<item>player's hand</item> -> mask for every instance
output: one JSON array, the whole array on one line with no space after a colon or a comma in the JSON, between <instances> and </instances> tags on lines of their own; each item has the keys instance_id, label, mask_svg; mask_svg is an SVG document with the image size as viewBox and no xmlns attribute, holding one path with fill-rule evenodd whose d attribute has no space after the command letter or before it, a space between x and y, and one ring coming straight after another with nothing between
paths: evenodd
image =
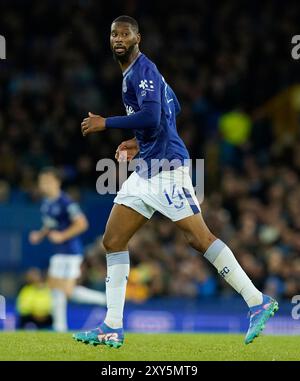
<instances>
[{"instance_id":1,"label":"player's hand","mask_svg":"<svg viewBox=\"0 0 300 381\"><path fill-rule=\"evenodd\" d=\"M29 237L29 241L32 245L36 245L40 243L42 240L42 236L40 232L38 231L32 231L31 233L30 231Z\"/></svg>"},{"instance_id":2,"label":"player's hand","mask_svg":"<svg viewBox=\"0 0 300 381\"><path fill-rule=\"evenodd\" d=\"M123 141L118 147L116 151L115 158L119 161L117 162L131 161L136 155L139 151L139 147L136 138L131 139L126 141Z\"/></svg>"},{"instance_id":3,"label":"player's hand","mask_svg":"<svg viewBox=\"0 0 300 381\"><path fill-rule=\"evenodd\" d=\"M59 244L64 242L65 240L64 234L63 233L59 231L54 230L50 232L49 231L48 238L52 243Z\"/></svg>"},{"instance_id":4,"label":"player's hand","mask_svg":"<svg viewBox=\"0 0 300 381\"><path fill-rule=\"evenodd\" d=\"M105 121L106 119L98 115L95 115L90 112L88 113L89 117L85 118L81 124L81 129L83 136L85 136L90 133L99 132L105 130Z\"/></svg>"}]
</instances>

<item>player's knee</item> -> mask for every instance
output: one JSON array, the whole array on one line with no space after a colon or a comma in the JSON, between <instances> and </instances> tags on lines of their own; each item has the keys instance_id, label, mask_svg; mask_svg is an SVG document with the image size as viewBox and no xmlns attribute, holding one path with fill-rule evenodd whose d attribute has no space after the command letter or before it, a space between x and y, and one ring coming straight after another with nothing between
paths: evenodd
<instances>
[{"instance_id":1,"label":"player's knee","mask_svg":"<svg viewBox=\"0 0 300 381\"><path fill-rule=\"evenodd\" d=\"M105 233L102 240L102 244L106 252L115 252L120 251L127 250L127 248L128 242L125 242L117 236L116 235L112 235Z\"/></svg>"},{"instance_id":2,"label":"player's knee","mask_svg":"<svg viewBox=\"0 0 300 381\"><path fill-rule=\"evenodd\" d=\"M109 251L111 247L112 245L113 247L114 241L113 243L113 238L111 237L106 233L104 233L102 240L102 245L106 251Z\"/></svg>"},{"instance_id":3,"label":"player's knee","mask_svg":"<svg viewBox=\"0 0 300 381\"><path fill-rule=\"evenodd\" d=\"M52 290L58 288L59 286L57 280L51 277L48 277L47 282L48 287Z\"/></svg>"},{"instance_id":4,"label":"player's knee","mask_svg":"<svg viewBox=\"0 0 300 381\"><path fill-rule=\"evenodd\" d=\"M72 299L71 298L73 294L74 286L66 286L63 291L64 291L65 294L68 299Z\"/></svg>"}]
</instances>

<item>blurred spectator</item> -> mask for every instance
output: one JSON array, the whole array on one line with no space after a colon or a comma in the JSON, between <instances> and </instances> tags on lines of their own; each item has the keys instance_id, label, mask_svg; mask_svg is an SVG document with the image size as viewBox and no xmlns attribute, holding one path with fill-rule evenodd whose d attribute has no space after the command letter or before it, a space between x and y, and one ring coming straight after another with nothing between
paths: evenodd
<instances>
[{"instance_id":1,"label":"blurred spectator","mask_svg":"<svg viewBox=\"0 0 300 381\"><path fill-rule=\"evenodd\" d=\"M17 311L19 315L18 328L23 329L50 329L52 325L52 318L51 314L52 306L52 302L50 289L46 285L39 270L35 268L31 268L25 275L25 284L20 291L17 298Z\"/></svg>"},{"instance_id":2,"label":"blurred spectator","mask_svg":"<svg viewBox=\"0 0 300 381\"><path fill-rule=\"evenodd\" d=\"M1 180L0 181L0 203L5 203L9 201L10 199L10 185L7 181Z\"/></svg>"},{"instance_id":3,"label":"blurred spectator","mask_svg":"<svg viewBox=\"0 0 300 381\"><path fill-rule=\"evenodd\" d=\"M251 120L248 115L241 110L237 109L224 114L219 118L219 131L221 135L221 148L220 152L221 158L221 166L229 165L235 167L240 168L240 165L243 158L243 150L248 142L250 137L252 124Z\"/></svg>"},{"instance_id":4,"label":"blurred spectator","mask_svg":"<svg viewBox=\"0 0 300 381\"><path fill-rule=\"evenodd\" d=\"M132 268L130 272L130 276L128 282L126 293L126 299L137 303L142 302L148 299L150 295L149 288L147 285L147 283L149 275L147 274L143 274L143 270L142 272L141 269L137 268Z\"/></svg>"}]
</instances>

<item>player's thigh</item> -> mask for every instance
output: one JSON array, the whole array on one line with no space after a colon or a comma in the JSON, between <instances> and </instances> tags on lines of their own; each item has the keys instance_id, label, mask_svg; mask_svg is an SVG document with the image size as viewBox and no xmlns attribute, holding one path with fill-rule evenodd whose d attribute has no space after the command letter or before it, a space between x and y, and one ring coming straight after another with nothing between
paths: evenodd
<instances>
[{"instance_id":1,"label":"player's thigh","mask_svg":"<svg viewBox=\"0 0 300 381\"><path fill-rule=\"evenodd\" d=\"M127 248L128 242L137 230L145 224L148 220L147 218L131 208L121 204L115 204L113 207L107 222L103 239L103 245L108 252L125 250Z\"/></svg>"},{"instance_id":2,"label":"player's thigh","mask_svg":"<svg viewBox=\"0 0 300 381\"><path fill-rule=\"evenodd\" d=\"M76 279L67 279L57 278L50 276L48 278L48 284L51 289L58 289L64 292L68 297L71 296L71 295L76 284Z\"/></svg>"},{"instance_id":3,"label":"player's thigh","mask_svg":"<svg viewBox=\"0 0 300 381\"><path fill-rule=\"evenodd\" d=\"M175 222L178 227L182 230L188 242L192 247L201 252L204 253L216 238L211 232L204 221L201 213L197 213L197 214L190 216Z\"/></svg>"},{"instance_id":4,"label":"player's thigh","mask_svg":"<svg viewBox=\"0 0 300 381\"><path fill-rule=\"evenodd\" d=\"M48 285L51 289L63 289L64 284L64 280L62 278L58 278L54 276L48 275L47 281Z\"/></svg>"},{"instance_id":5,"label":"player's thigh","mask_svg":"<svg viewBox=\"0 0 300 381\"><path fill-rule=\"evenodd\" d=\"M64 279L63 282L63 290L68 298L71 297L72 294L77 281L75 278L71 278L73 279Z\"/></svg>"},{"instance_id":6,"label":"player's thigh","mask_svg":"<svg viewBox=\"0 0 300 381\"><path fill-rule=\"evenodd\" d=\"M55 254L50 260L50 265L48 275L48 284L50 288L55 289L59 289L65 292L68 296L71 295L77 279L80 275L81 271L82 255L59 254Z\"/></svg>"}]
</instances>

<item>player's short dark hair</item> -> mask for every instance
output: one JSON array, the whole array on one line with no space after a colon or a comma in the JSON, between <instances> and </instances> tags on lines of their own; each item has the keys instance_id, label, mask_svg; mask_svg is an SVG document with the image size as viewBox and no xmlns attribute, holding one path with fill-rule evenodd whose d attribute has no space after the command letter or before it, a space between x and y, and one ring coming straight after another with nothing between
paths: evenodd
<instances>
[{"instance_id":1,"label":"player's short dark hair","mask_svg":"<svg viewBox=\"0 0 300 381\"><path fill-rule=\"evenodd\" d=\"M57 168L49 166L48 167L44 167L39 173L39 176L47 174L49 174L56 178L57 180L61 182L62 181L62 177L60 172Z\"/></svg>"},{"instance_id":2,"label":"player's short dark hair","mask_svg":"<svg viewBox=\"0 0 300 381\"><path fill-rule=\"evenodd\" d=\"M140 32L139 31L139 26L137 21L133 18L129 16L125 15L122 15L113 20L113 23L118 22L120 22L129 23L136 33Z\"/></svg>"}]
</instances>

